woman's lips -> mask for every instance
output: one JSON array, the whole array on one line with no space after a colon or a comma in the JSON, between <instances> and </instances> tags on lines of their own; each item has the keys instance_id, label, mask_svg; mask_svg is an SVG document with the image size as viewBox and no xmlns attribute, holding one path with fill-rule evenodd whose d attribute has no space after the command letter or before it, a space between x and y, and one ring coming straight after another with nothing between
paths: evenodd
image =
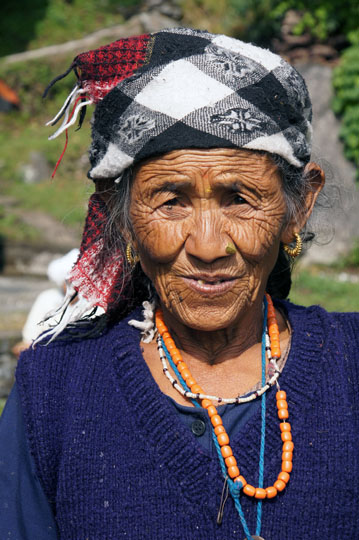
<instances>
[{"instance_id":1,"label":"woman's lips","mask_svg":"<svg viewBox=\"0 0 359 540\"><path fill-rule=\"evenodd\" d=\"M189 287L198 292L202 294L209 295L213 296L222 294L226 292L233 287L236 281L236 278L224 277L212 278L209 280L199 277L200 278L190 277L183 277L184 281L188 284Z\"/></svg>"}]
</instances>

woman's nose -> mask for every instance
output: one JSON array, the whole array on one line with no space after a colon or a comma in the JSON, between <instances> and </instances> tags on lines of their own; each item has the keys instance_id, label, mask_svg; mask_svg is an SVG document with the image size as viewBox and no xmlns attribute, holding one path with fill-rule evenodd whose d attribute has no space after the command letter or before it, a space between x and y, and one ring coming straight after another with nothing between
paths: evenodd
<instances>
[{"instance_id":1,"label":"woman's nose","mask_svg":"<svg viewBox=\"0 0 359 540\"><path fill-rule=\"evenodd\" d=\"M227 257L235 252L234 247L227 234L224 233L217 215L211 209L200 213L196 215L193 225L185 243L186 253L206 263L211 263L215 260L222 257ZM228 246L233 246L233 249L228 249Z\"/></svg>"}]
</instances>

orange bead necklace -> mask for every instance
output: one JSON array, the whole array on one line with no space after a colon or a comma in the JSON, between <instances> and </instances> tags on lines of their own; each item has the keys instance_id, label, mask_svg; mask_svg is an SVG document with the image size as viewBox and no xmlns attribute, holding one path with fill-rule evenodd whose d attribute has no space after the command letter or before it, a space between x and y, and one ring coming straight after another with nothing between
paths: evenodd
<instances>
[{"instance_id":1,"label":"orange bead necklace","mask_svg":"<svg viewBox=\"0 0 359 540\"><path fill-rule=\"evenodd\" d=\"M216 401L220 404L234 404L247 403L261 396L272 386L277 382L280 372L275 358L271 358L271 351L268 333L266 333L266 350L268 355L269 365L268 369L269 379L261 388L254 391L244 397L238 396L231 398L226 398L213 395L209 395L197 392L197 393L192 392L188 387L184 388L171 374L167 366L166 355L163 351L161 336L159 334L158 345L158 349L160 353L160 357L162 362L163 371L171 384L181 395L192 400L201 400L206 399L212 401ZM188 369L185 363L182 361L177 369L180 376L182 379L181 371Z\"/></svg>"},{"instance_id":2,"label":"orange bead necklace","mask_svg":"<svg viewBox=\"0 0 359 540\"><path fill-rule=\"evenodd\" d=\"M282 467L274 484L265 488L257 487L247 483L246 479L242 476L230 445L229 437L223 425L222 419L212 401L201 395L206 395L201 386L195 381L175 344L163 319L163 311L157 308L156 315L156 327L159 334L159 349L161 354L161 338L170 354L173 362L192 394L199 395L199 400L202 407L207 410L227 471L228 477L240 487L246 495L257 499L274 498L280 492L284 490L289 480L292 469L292 463L294 444L292 440L291 427L287 420L289 416L285 392L279 389L276 393L278 416L281 421L280 425L281 437L283 442L282 451ZM271 357L277 361L281 357L279 330L271 297L266 292L267 307L267 328L270 340Z\"/></svg>"}]
</instances>

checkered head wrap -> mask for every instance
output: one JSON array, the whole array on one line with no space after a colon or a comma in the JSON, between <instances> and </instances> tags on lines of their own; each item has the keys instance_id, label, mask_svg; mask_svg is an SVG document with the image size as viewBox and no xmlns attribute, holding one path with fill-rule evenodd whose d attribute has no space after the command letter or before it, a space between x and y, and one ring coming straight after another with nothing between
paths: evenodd
<instances>
[{"instance_id":1,"label":"checkered head wrap","mask_svg":"<svg viewBox=\"0 0 359 540\"><path fill-rule=\"evenodd\" d=\"M143 159L176 149L228 147L263 150L280 155L292 165L299 167L308 161L310 153L311 127L311 106L305 83L297 71L277 55L249 44L224 36L184 29L177 29L155 33L148 41L144 65L130 77L121 81L103 99L96 108L92 134L93 140L90 153L91 169L88 176L93 179L119 177L124 169Z\"/></svg>"},{"instance_id":2,"label":"checkered head wrap","mask_svg":"<svg viewBox=\"0 0 359 540\"><path fill-rule=\"evenodd\" d=\"M177 149L226 147L260 150L279 155L295 167L301 168L309 161L311 148L311 103L305 83L300 74L279 56L269 51L233 38L185 28L173 28L133 38L122 39L109 45L77 56L70 68L75 70L78 82L59 113L49 124L54 124L64 115L63 124L51 138L68 129L88 104L96 104L92 127L92 139L89 177L98 183L103 179L113 179L120 182L124 170L144 159ZM73 272L74 286L91 300L92 305L100 305L106 309L113 300L114 285L118 280L115 274L121 272L121 256L114 253L115 268L107 278L108 286L91 277L92 286L85 286L86 276L94 265L90 259L96 257L101 239L101 232L98 228L95 234L86 229L80 259ZM96 196L90 205L89 215L93 217L100 202ZM97 220L89 217L86 224ZM95 294L93 282L99 290Z\"/></svg>"}]
</instances>

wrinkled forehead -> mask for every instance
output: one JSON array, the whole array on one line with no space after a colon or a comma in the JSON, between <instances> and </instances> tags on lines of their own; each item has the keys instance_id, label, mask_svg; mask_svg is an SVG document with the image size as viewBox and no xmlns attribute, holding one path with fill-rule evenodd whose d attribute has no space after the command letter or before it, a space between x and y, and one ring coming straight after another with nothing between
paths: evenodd
<instances>
[{"instance_id":1,"label":"wrinkled forehead","mask_svg":"<svg viewBox=\"0 0 359 540\"><path fill-rule=\"evenodd\" d=\"M218 149L200 150L186 149L173 151L157 157L146 160L137 166L134 172L134 179L139 191L143 190L157 193L164 189L171 191L197 189L205 184L213 188L229 187L238 188L246 187L263 192L270 190L271 186L277 186L280 181L280 177L277 167L268 154L236 149L216 148Z\"/></svg>"},{"instance_id":2,"label":"wrinkled forehead","mask_svg":"<svg viewBox=\"0 0 359 540\"><path fill-rule=\"evenodd\" d=\"M193 168L197 168L204 171L212 168L216 168L225 170L251 167L252 168L256 167L264 170L273 168L274 164L268 153L220 147L221 148L201 149L191 149L193 148L175 150L153 157L149 158L138 163L134 169L135 175L140 171L149 170L161 170L168 171L180 169L184 172Z\"/></svg>"}]
</instances>

